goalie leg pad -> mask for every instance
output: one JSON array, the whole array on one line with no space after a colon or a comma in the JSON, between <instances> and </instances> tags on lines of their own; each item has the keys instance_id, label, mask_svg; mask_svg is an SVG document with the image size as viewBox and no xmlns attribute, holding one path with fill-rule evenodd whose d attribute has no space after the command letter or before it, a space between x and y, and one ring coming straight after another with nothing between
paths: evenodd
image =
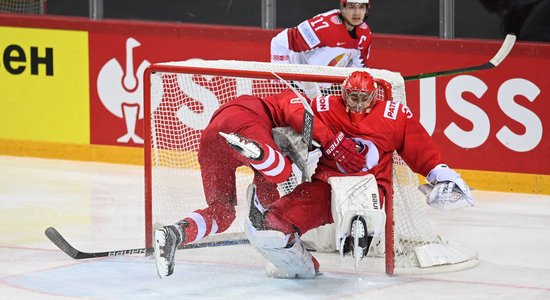
<instances>
[{"instance_id":1,"label":"goalie leg pad","mask_svg":"<svg viewBox=\"0 0 550 300\"><path fill-rule=\"evenodd\" d=\"M372 240L379 240L385 225L385 212L381 208L376 181L374 176L370 174L362 176L333 177L328 179L332 190L332 214L336 230L335 236L337 249L343 255L351 251L355 258L360 259L367 255Z\"/></svg>"},{"instance_id":2,"label":"goalie leg pad","mask_svg":"<svg viewBox=\"0 0 550 300\"><path fill-rule=\"evenodd\" d=\"M335 252L337 249L335 242L335 226L332 222L331 224L326 224L308 231L301 236L301 240L306 244L307 249L313 249L317 252L326 252L328 253Z\"/></svg>"},{"instance_id":3,"label":"goalie leg pad","mask_svg":"<svg viewBox=\"0 0 550 300\"><path fill-rule=\"evenodd\" d=\"M256 249L261 254L269 261L266 271L267 275L271 277L282 278L298 278L305 279L314 278L318 269L318 264L312 256L303 246L298 237L295 237L290 246L288 246L291 235L274 230L258 230L248 221L245 226L245 232L250 242Z\"/></svg>"}]
</instances>

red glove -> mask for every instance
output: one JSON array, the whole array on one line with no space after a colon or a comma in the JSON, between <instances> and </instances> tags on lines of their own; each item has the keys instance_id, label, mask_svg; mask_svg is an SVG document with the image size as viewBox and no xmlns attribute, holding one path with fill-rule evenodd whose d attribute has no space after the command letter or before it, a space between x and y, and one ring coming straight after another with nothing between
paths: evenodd
<instances>
[{"instance_id":1,"label":"red glove","mask_svg":"<svg viewBox=\"0 0 550 300\"><path fill-rule=\"evenodd\" d=\"M336 161L339 166L343 168L346 173L353 173L361 171L364 166L366 162L365 156L361 155L357 150L359 148L355 141L349 138L345 137L343 132L338 132L335 136L324 148L324 152L327 157Z\"/></svg>"}]
</instances>

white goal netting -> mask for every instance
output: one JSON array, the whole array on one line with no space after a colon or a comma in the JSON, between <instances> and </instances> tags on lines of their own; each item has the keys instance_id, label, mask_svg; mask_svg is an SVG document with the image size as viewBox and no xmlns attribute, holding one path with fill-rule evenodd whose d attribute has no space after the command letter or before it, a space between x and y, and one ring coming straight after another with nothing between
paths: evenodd
<instances>
[{"instance_id":1,"label":"white goal netting","mask_svg":"<svg viewBox=\"0 0 550 300\"><path fill-rule=\"evenodd\" d=\"M145 87L146 139L146 243L150 246L153 227L157 224L170 224L180 220L195 210L206 207L197 156L198 147L202 130L206 127L213 113L223 104L240 95L247 94L263 97L283 91L287 87L274 77L272 72L289 81L306 81L319 83L324 94L340 93L339 83L357 69L300 65L281 65L257 62L237 61L216 61L190 60L189 61L152 64L146 73ZM425 211L425 198L418 190L418 178L395 153L394 157L393 178L394 197L386 200L388 225L386 229L386 272L390 274L447 271L466 268L477 264L476 252L464 254L439 238L433 231ZM237 188L238 196L237 219L226 233L241 236L244 221L248 212L244 198L247 186L252 180L252 171L245 166L238 170ZM404 80L399 73L384 70L368 69L374 77L382 78L392 83L394 101L406 103ZM219 237L227 239L227 234Z\"/></svg>"},{"instance_id":2,"label":"white goal netting","mask_svg":"<svg viewBox=\"0 0 550 300\"><path fill-rule=\"evenodd\" d=\"M45 6L46 0L0 0L0 13L5 13L28 14L43 14L45 11Z\"/></svg>"}]
</instances>

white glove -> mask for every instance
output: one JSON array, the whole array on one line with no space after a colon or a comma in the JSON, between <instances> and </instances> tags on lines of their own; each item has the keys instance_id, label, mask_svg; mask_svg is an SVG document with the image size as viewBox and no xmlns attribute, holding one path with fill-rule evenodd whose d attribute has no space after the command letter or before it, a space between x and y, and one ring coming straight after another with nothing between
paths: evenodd
<instances>
[{"instance_id":1,"label":"white glove","mask_svg":"<svg viewBox=\"0 0 550 300\"><path fill-rule=\"evenodd\" d=\"M302 82L302 84L304 92L309 99L313 99L317 97L322 95L320 89L319 85L315 82L310 82L304 81L306 82Z\"/></svg>"},{"instance_id":2,"label":"white glove","mask_svg":"<svg viewBox=\"0 0 550 300\"><path fill-rule=\"evenodd\" d=\"M427 195L427 204L435 208L446 210L462 208L472 206L474 205L474 201L471 195L470 189L468 186L458 173L444 164L440 164L430 171L426 179L431 184L422 186L418 188Z\"/></svg>"}]
</instances>

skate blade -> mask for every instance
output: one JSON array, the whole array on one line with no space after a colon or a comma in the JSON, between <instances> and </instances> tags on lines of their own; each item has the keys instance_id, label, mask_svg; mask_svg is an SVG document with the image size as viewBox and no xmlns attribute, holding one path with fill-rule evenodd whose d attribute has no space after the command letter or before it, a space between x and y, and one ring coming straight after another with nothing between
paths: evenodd
<instances>
[{"instance_id":1,"label":"skate blade","mask_svg":"<svg viewBox=\"0 0 550 300\"><path fill-rule=\"evenodd\" d=\"M169 276L168 271L168 264L167 260L161 257L160 248L165 246L166 236L166 232L165 232L161 230L157 230L156 232L155 230L154 247L154 255L156 266L157 274L161 279L165 277Z\"/></svg>"}]
</instances>

